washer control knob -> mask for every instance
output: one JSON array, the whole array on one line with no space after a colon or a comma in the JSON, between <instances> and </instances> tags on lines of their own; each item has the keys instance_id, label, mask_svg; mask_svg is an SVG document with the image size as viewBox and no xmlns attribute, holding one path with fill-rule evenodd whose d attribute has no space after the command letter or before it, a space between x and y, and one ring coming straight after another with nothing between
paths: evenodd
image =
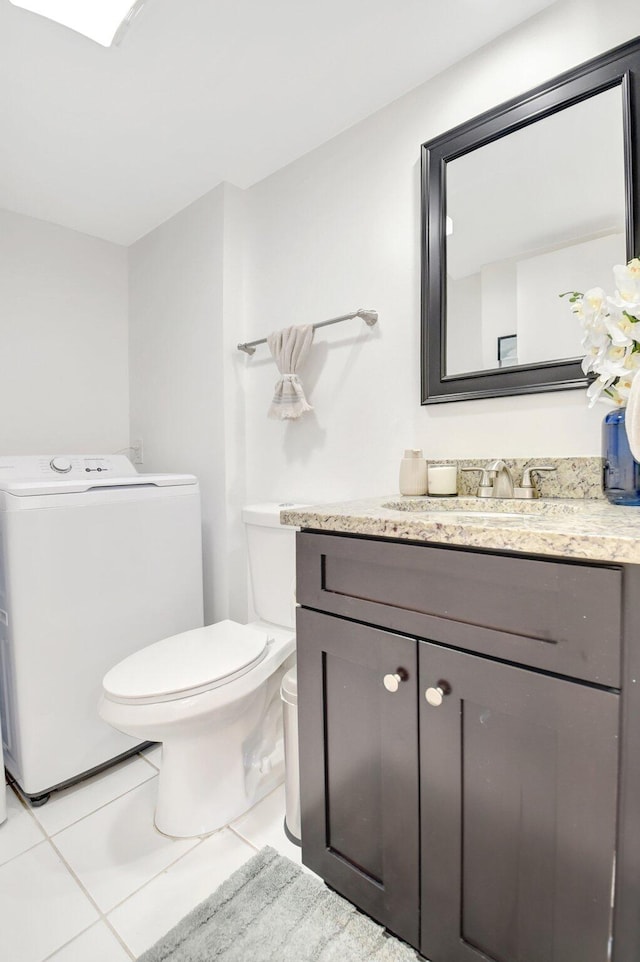
<instances>
[{"instance_id":1,"label":"washer control knob","mask_svg":"<svg viewBox=\"0 0 640 962\"><path fill-rule=\"evenodd\" d=\"M72 463L68 458L60 457L54 457L50 462L50 467L56 472L62 474L69 473L72 469Z\"/></svg>"}]
</instances>

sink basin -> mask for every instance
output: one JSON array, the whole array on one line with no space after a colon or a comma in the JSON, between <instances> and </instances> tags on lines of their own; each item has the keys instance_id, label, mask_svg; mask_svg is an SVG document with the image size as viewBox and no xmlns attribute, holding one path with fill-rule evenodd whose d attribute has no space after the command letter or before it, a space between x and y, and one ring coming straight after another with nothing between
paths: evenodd
<instances>
[{"instance_id":1,"label":"sink basin","mask_svg":"<svg viewBox=\"0 0 640 962\"><path fill-rule=\"evenodd\" d=\"M470 521L484 519L498 520L507 519L516 519L521 521L527 515L520 513L499 511L451 510L447 511L427 509L421 512L413 512L425 517L431 516L443 521L451 520L453 522L459 520Z\"/></svg>"},{"instance_id":2,"label":"sink basin","mask_svg":"<svg viewBox=\"0 0 640 962\"><path fill-rule=\"evenodd\" d=\"M485 522L489 520L493 522L510 522L517 521L521 523L525 519L530 516L520 513L500 511L453 510L427 509L421 510L411 509L412 517L426 521L455 524L464 523L464 524Z\"/></svg>"},{"instance_id":3,"label":"sink basin","mask_svg":"<svg viewBox=\"0 0 640 962\"><path fill-rule=\"evenodd\" d=\"M430 516L438 517L444 521L447 517L453 522L460 520L471 521L475 519L518 519L572 514L584 509L584 502L532 500L500 499L481 499L473 497L454 497L445 499L421 497L419 498L401 498L384 502L383 507L392 510L410 512L423 517Z\"/></svg>"}]
</instances>

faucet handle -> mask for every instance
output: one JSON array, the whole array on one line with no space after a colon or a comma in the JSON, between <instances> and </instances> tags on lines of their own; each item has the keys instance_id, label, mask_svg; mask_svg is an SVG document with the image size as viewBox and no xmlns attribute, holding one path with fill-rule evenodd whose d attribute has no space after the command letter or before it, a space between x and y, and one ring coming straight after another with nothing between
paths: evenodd
<instances>
[{"instance_id":1,"label":"faucet handle","mask_svg":"<svg viewBox=\"0 0 640 962\"><path fill-rule=\"evenodd\" d=\"M551 465L532 465L524 469L522 481L522 487L531 487L532 485L531 473L534 471L538 472L543 471L556 471L558 467Z\"/></svg>"},{"instance_id":2,"label":"faucet handle","mask_svg":"<svg viewBox=\"0 0 640 962\"><path fill-rule=\"evenodd\" d=\"M481 472L481 477L477 493L477 497L493 497L493 479L496 475L496 471L487 467L476 466L478 467L461 467L460 471L469 472Z\"/></svg>"},{"instance_id":3,"label":"faucet handle","mask_svg":"<svg viewBox=\"0 0 640 962\"><path fill-rule=\"evenodd\" d=\"M532 472L556 471L558 467L551 465L531 465L524 469L521 486L515 489L515 497L528 499L535 498L537 494L533 484L531 476Z\"/></svg>"}]
</instances>

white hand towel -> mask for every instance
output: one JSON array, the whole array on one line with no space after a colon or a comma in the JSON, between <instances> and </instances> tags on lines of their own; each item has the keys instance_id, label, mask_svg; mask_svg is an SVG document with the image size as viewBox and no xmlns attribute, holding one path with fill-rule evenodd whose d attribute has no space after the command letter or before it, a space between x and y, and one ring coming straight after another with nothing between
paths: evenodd
<instances>
[{"instance_id":1,"label":"white hand towel","mask_svg":"<svg viewBox=\"0 0 640 962\"><path fill-rule=\"evenodd\" d=\"M631 452L635 460L640 462L640 372L634 376L627 401L625 416L625 426Z\"/></svg>"},{"instance_id":2,"label":"white hand towel","mask_svg":"<svg viewBox=\"0 0 640 962\"><path fill-rule=\"evenodd\" d=\"M313 325L306 325L282 329L269 335L267 339L268 346L280 372L281 376L276 385L273 398L267 416L275 419L296 419L306 412L313 410L307 401L297 372L304 362L312 344L313 336Z\"/></svg>"}]
</instances>

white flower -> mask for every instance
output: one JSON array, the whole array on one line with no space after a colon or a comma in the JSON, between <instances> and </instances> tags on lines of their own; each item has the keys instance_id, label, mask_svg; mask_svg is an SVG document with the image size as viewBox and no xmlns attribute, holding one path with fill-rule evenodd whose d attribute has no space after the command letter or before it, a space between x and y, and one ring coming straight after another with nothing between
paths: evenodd
<instances>
[{"instance_id":1,"label":"white flower","mask_svg":"<svg viewBox=\"0 0 640 962\"><path fill-rule=\"evenodd\" d=\"M634 378L634 374L630 373L619 378L615 385L615 389L618 395L626 402L631 388L631 384Z\"/></svg>"},{"instance_id":2,"label":"white flower","mask_svg":"<svg viewBox=\"0 0 640 962\"><path fill-rule=\"evenodd\" d=\"M607 316L609 312L606 294L601 288L592 288L586 292L572 306L574 313L578 314L585 330L597 331L602 330ZM577 306L578 310L574 310Z\"/></svg>"},{"instance_id":3,"label":"white flower","mask_svg":"<svg viewBox=\"0 0 640 962\"><path fill-rule=\"evenodd\" d=\"M616 290L613 296L607 298L609 308L615 312L633 317L636 322L640 318L640 300L634 300L626 298L621 291Z\"/></svg>"},{"instance_id":4,"label":"white flower","mask_svg":"<svg viewBox=\"0 0 640 962\"><path fill-rule=\"evenodd\" d=\"M570 304L570 309L572 313L578 317L582 322L584 320L585 316L582 300L583 299L579 299Z\"/></svg>"},{"instance_id":5,"label":"white flower","mask_svg":"<svg viewBox=\"0 0 640 962\"><path fill-rule=\"evenodd\" d=\"M617 265L613 269L617 292L624 303L631 303L640 304L640 269L638 266L640 262L638 258L634 258L627 266Z\"/></svg>"},{"instance_id":6,"label":"white flower","mask_svg":"<svg viewBox=\"0 0 640 962\"><path fill-rule=\"evenodd\" d=\"M628 394L623 394L619 392L617 386L609 388L607 394L608 394L607 398L600 398L600 400L605 400L613 402L616 406L621 407L626 406Z\"/></svg>"},{"instance_id":7,"label":"white flower","mask_svg":"<svg viewBox=\"0 0 640 962\"><path fill-rule=\"evenodd\" d=\"M587 396L589 399L589 407L591 408L601 397L604 392L613 385L616 377L609 377L605 375L601 375L595 380L594 380L587 390Z\"/></svg>"},{"instance_id":8,"label":"white flower","mask_svg":"<svg viewBox=\"0 0 640 962\"><path fill-rule=\"evenodd\" d=\"M623 346L628 346L632 344L634 340L640 339L640 330L634 331L635 327L623 313L618 314L610 314L605 321L606 329L614 345Z\"/></svg>"},{"instance_id":9,"label":"white flower","mask_svg":"<svg viewBox=\"0 0 640 962\"><path fill-rule=\"evenodd\" d=\"M595 338L587 334L582 341L583 346L588 349L582 362L582 368L585 374L594 371L599 372L601 363L604 359L611 344L610 338L606 336Z\"/></svg>"},{"instance_id":10,"label":"white flower","mask_svg":"<svg viewBox=\"0 0 640 962\"><path fill-rule=\"evenodd\" d=\"M586 375L591 373L599 375L590 385L586 393L591 407L597 400L605 400L620 406L626 405L633 380L640 369L640 258L634 258L626 265L617 265L613 268L616 287L613 295L607 295L602 288L594 287L582 294L570 292L570 309L581 325L583 333L581 341L585 354L581 365Z\"/></svg>"},{"instance_id":11,"label":"white flower","mask_svg":"<svg viewBox=\"0 0 640 962\"><path fill-rule=\"evenodd\" d=\"M628 370L624 365L625 358L627 352L624 346L613 346L609 348L600 362L600 374L616 377L628 376Z\"/></svg>"},{"instance_id":12,"label":"white flower","mask_svg":"<svg viewBox=\"0 0 640 962\"><path fill-rule=\"evenodd\" d=\"M585 312L591 315L597 315L605 308L606 302L606 294L602 288L593 288L585 292L582 299L584 304Z\"/></svg>"}]
</instances>

